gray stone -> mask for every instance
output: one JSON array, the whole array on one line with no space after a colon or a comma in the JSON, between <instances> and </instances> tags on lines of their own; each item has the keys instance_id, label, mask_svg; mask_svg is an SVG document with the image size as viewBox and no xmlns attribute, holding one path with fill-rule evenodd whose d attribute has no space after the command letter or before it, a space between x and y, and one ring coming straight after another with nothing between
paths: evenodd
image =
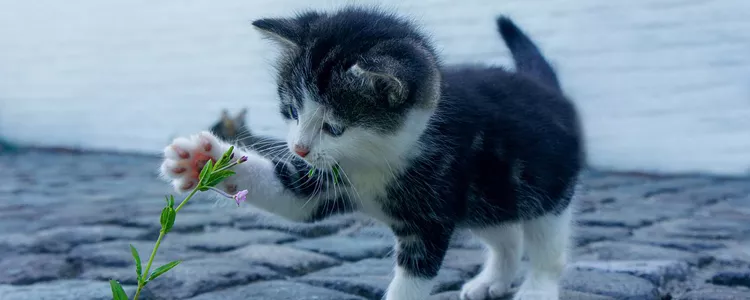
<instances>
[{"instance_id":1,"label":"gray stone","mask_svg":"<svg viewBox=\"0 0 750 300\"><path fill-rule=\"evenodd\" d=\"M568 269L563 276L562 285L564 289L580 292L606 296L623 300L658 300L660 299L657 287L644 279L624 274L601 272L572 270Z\"/></svg>"},{"instance_id":2,"label":"gray stone","mask_svg":"<svg viewBox=\"0 0 750 300\"><path fill-rule=\"evenodd\" d=\"M353 261L360 260L366 258L375 258L384 257L393 251L394 244L389 241L381 239L375 239L355 238L338 235L326 237L302 240L289 244L291 246L331 256L339 259Z\"/></svg>"},{"instance_id":3,"label":"gray stone","mask_svg":"<svg viewBox=\"0 0 750 300\"><path fill-rule=\"evenodd\" d=\"M77 276L78 279L83 279L97 281L104 281L115 280L119 282L123 285L137 285L136 271L133 262L133 266L121 267L111 267L89 266L84 269L82 273ZM143 262L143 266L144 270L146 262ZM142 258L143 260L147 260L149 258Z\"/></svg>"},{"instance_id":4,"label":"gray stone","mask_svg":"<svg viewBox=\"0 0 750 300\"><path fill-rule=\"evenodd\" d=\"M679 300L741 300L750 299L750 289L741 289L710 285L704 285L702 286L693 288L693 289L685 293L679 295L675 295L674 299Z\"/></svg>"},{"instance_id":5,"label":"gray stone","mask_svg":"<svg viewBox=\"0 0 750 300\"><path fill-rule=\"evenodd\" d=\"M211 227L222 226L229 226L233 221L227 216L208 212L198 213L190 213L180 212L177 217L171 232L189 233L196 232L201 232ZM152 214L144 215L129 219L123 225L148 228L154 230L158 230L160 227L158 212Z\"/></svg>"},{"instance_id":6,"label":"gray stone","mask_svg":"<svg viewBox=\"0 0 750 300\"><path fill-rule=\"evenodd\" d=\"M329 218L318 222L310 223L302 223L290 221L268 213L254 209L245 209L242 214L238 214L235 218L236 227L244 230L251 229L264 229L281 231L291 233L300 236L310 238L333 234L353 224L356 219L351 216L338 216Z\"/></svg>"},{"instance_id":7,"label":"gray stone","mask_svg":"<svg viewBox=\"0 0 750 300\"><path fill-rule=\"evenodd\" d=\"M220 252L232 250L251 244L273 244L292 241L298 238L290 234L282 232L269 230L239 230L231 228L219 228L218 230L199 233L187 234L178 233L170 234L169 238L183 244L189 249L211 252Z\"/></svg>"},{"instance_id":8,"label":"gray stone","mask_svg":"<svg viewBox=\"0 0 750 300\"><path fill-rule=\"evenodd\" d=\"M279 245L250 245L222 254L226 257L238 259L256 264L265 266L281 273L291 275L300 275L337 265L341 262L330 257L307 251Z\"/></svg>"},{"instance_id":9,"label":"gray stone","mask_svg":"<svg viewBox=\"0 0 750 300\"><path fill-rule=\"evenodd\" d=\"M29 255L24 255L4 257L0 261L0 284L30 284L43 281L48 281L66 277L70 277L74 276L77 270L71 265L66 262L65 257L61 255L43 254L31 254Z\"/></svg>"},{"instance_id":10,"label":"gray stone","mask_svg":"<svg viewBox=\"0 0 750 300\"><path fill-rule=\"evenodd\" d=\"M309 274L309 276L342 277L373 276L377 277L380 276L391 276L392 271L395 264L394 259L377 259L374 258L370 259L365 259L354 263L350 263L322 270Z\"/></svg>"},{"instance_id":11,"label":"gray stone","mask_svg":"<svg viewBox=\"0 0 750 300\"><path fill-rule=\"evenodd\" d=\"M60 281L47 282L21 286L0 285L0 295L3 300L105 300L112 300L112 294L109 282L98 281L78 280L58 280ZM135 287L131 286L122 286L128 296L132 297L135 291Z\"/></svg>"},{"instance_id":12,"label":"gray stone","mask_svg":"<svg viewBox=\"0 0 750 300\"><path fill-rule=\"evenodd\" d=\"M185 299L200 294L242 285L261 280L270 280L283 278L279 274L265 267L246 262L224 258L207 258L203 259L188 260L175 267L166 273L149 283L146 288L155 298L167 300Z\"/></svg>"},{"instance_id":13,"label":"gray stone","mask_svg":"<svg viewBox=\"0 0 750 300\"><path fill-rule=\"evenodd\" d=\"M299 279L313 285L321 286L363 296L371 299L373 295L382 295L391 279L393 274L393 268L395 263L393 259L367 259L352 263L346 264L312 273ZM436 293L459 288L468 277L464 272L454 269L444 268L439 271L438 275L435 279L435 286L432 292Z\"/></svg>"},{"instance_id":14,"label":"gray stone","mask_svg":"<svg viewBox=\"0 0 750 300\"><path fill-rule=\"evenodd\" d=\"M635 202L629 201L628 202L598 210L594 213L581 214L576 219L578 224L586 226L616 227L631 228L637 228L649 225L659 221L688 215L693 206L688 203L663 205L662 207L654 203Z\"/></svg>"},{"instance_id":15,"label":"gray stone","mask_svg":"<svg viewBox=\"0 0 750 300\"><path fill-rule=\"evenodd\" d=\"M696 254L685 251L640 244L604 241L590 244L578 250L579 254L577 260L675 260L685 261L691 264L696 264L710 256Z\"/></svg>"},{"instance_id":16,"label":"gray stone","mask_svg":"<svg viewBox=\"0 0 750 300\"><path fill-rule=\"evenodd\" d=\"M33 252L34 246L36 239L29 235L25 234L15 233L0 235L0 256L7 256L12 254L16 254L27 253Z\"/></svg>"},{"instance_id":17,"label":"gray stone","mask_svg":"<svg viewBox=\"0 0 750 300\"><path fill-rule=\"evenodd\" d=\"M560 294L560 299L563 300L620 300L615 298L607 296L593 294L576 291L568 290L562 290Z\"/></svg>"},{"instance_id":18,"label":"gray stone","mask_svg":"<svg viewBox=\"0 0 750 300\"><path fill-rule=\"evenodd\" d=\"M480 249L465 249L456 248L452 249L449 249L446 254L443 263L442 267L461 271L466 276L472 276L478 273L486 257L485 251Z\"/></svg>"},{"instance_id":19,"label":"gray stone","mask_svg":"<svg viewBox=\"0 0 750 300\"><path fill-rule=\"evenodd\" d=\"M427 300L460 300L460 292L458 291L447 291L449 292L444 292L436 294L433 295L427 298ZM370 299L374 299L376 298L372 298Z\"/></svg>"},{"instance_id":20,"label":"gray stone","mask_svg":"<svg viewBox=\"0 0 750 300\"><path fill-rule=\"evenodd\" d=\"M700 217L693 217L691 218L671 220L646 228L636 231L634 236L641 237L662 238L660 237L671 238L697 239L708 240L731 240L740 238L750 234L750 229L747 225L750 219L738 218L734 219L728 218Z\"/></svg>"},{"instance_id":21,"label":"gray stone","mask_svg":"<svg viewBox=\"0 0 750 300\"><path fill-rule=\"evenodd\" d=\"M208 300L231 299L275 300L365 300L365 298L323 288L311 286L303 283L286 281L269 281L265 282L255 283L200 295L189 299L190 300Z\"/></svg>"},{"instance_id":22,"label":"gray stone","mask_svg":"<svg viewBox=\"0 0 750 300\"><path fill-rule=\"evenodd\" d=\"M579 261L574 263L571 267L577 270L622 273L639 277L648 280L655 285L662 285L664 282L672 280L685 280L690 273L690 267L686 262L669 260L645 260L637 261L627 260L625 261Z\"/></svg>"},{"instance_id":23,"label":"gray stone","mask_svg":"<svg viewBox=\"0 0 750 300\"><path fill-rule=\"evenodd\" d=\"M92 225L90 226L69 226L52 228L40 231L34 235L35 240L34 245L34 251L46 253L65 253L75 246L82 244L94 243L119 239L126 240L138 239L146 234L146 230L135 228L131 228L109 225Z\"/></svg>"},{"instance_id":24,"label":"gray stone","mask_svg":"<svg viewBox=\"0 0 750 300\"><path fill-rule=\"evenodd\" d=\"M347 277L341 276L319 276L309 275L295 280L311 285L339 291L350 294L361 296L367 299L380 299L383 295L390 281L390 274L385 273L381 276L351 276Z\"/></svg>"},{"instance_id":25,"label":"gray stone","mask_svg":"<svg viewBox=\"0 0 750 300\"><path fill-rule=\"evenodd\" d=\"M596 242L608 240L619 240L630 236L630 230L626 228L601 226L578 226L574 232L574 238L576 246L581 246Z\"/></svg>"},{"instance_id":26,"label":"gray stone","mask_svg":"<svg viewBox=\"0 0 750 300\"><path fill-rule=\"evenodd\" d=\"M735 270L733 271L722 271L715 274L710 278L709 282L716 285L727 286L733 287L736 286L742 286L750 289L750 270Z\"/></svg>"},{"instance_id":27,"label":"gray stone","mask_svg":"<svg viewBox=\"0 0 750 300\"><path fill-rule=\"evenodd\" d=\"M83 265L85 268L89 266L122 267L135 265L129 246L130 243L137 249L143 261L146 261L154 246L154 242L138 241L129 242L125 241L112 241L102 243L81 245L72 249L68 256L68 260L76 264ZM164 261L183 260L202 256L201 252L192 251L181 245L173 243L167 237L161 244L158 251L157 260Z\"/></svg>"}]
</instances>

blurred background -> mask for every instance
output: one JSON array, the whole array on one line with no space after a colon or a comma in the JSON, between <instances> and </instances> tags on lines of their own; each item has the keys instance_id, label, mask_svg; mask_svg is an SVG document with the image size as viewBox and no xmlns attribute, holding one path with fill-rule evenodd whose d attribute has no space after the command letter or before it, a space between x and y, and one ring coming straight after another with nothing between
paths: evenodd
<instances>
[{"instance_id":1,"label":"blurred background","mask_svg":"<svg viewBox=\"0 0 750 300\"><path fill-rule=\"evenodd\" d=\"M247 106L247 123L255 133L283 135L283 124L277 112L272 63L275 57L274 45L262 39L249 23L259 17L290 16L294 11L307 8L328 9L347 4L379 4L415 18L432 35L446 63L474 62L513 65L495 29L494 18L500 13L509 15L532 36L559 72L565 90L578 105L583 116L591 162L597 168L675 173L696 172L732 175L745 174L750 170L750 0L642 0L636 1L614 0L472 0L290 1L188 0L172 1L112 0L0 0L0 139L18 145L158 154L171 138L209 128L225 107L234 113Z\"/></svg>"}]
</instances>

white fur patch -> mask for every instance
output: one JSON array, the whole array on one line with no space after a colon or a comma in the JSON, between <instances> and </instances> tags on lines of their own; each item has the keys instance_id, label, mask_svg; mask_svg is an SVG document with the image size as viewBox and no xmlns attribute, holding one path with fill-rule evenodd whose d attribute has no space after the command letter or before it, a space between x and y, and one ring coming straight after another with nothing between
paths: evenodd
<instances>
[{"instance_id":1,"label":"white fur patch","mask_svg":"<svg viewBox=\"0 0 750 300\"><path fill-rule=\"evenodd\" d=\"M391 282L386 293L385 300L424 300L429 296L434 284L432 280L415 277L410 275L401 267L396 267L394 271L395 275L393 280Z\"/></svg>"}]
</instances>

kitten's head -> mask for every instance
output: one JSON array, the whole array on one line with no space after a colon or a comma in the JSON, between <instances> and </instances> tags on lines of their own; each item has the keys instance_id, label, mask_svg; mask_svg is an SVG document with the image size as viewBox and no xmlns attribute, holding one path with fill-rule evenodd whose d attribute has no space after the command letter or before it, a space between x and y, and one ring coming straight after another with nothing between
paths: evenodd
<instances>
[{"instance_id":1,"label":"kitten's head","mask_svg":"<svg viewBox=\"0 0 750 300\"><path fill-rule=\"evenodd\" d=\"M225 141L235 142L243 138L250 133L246 127L245 121L247 109L243 108L235 117L231 117L227 109L223 110L219 121L216 122L211 128L211 130L216 136Z\"/></svg>"},{"instance_id":2,"label":"kitten's head","mask_svg":"<svg viewBox=\"0 0 750 300\"><path fill-rule=\"evenodd\" d=\"M414 148L435 108L439 97L440 77L437 58L428 40L407 22L391 14L375 10L348 8L330 14L311 12L300 14L293 18L256 20L252 24L268 37L281 45L283 55L278 65L278 91L280 98L280 111L288 125L287 143L291 150L314 166L324 168L336 163L345 164L385 164L384 159L403 157Z\"/></svg>"}]
</instances>

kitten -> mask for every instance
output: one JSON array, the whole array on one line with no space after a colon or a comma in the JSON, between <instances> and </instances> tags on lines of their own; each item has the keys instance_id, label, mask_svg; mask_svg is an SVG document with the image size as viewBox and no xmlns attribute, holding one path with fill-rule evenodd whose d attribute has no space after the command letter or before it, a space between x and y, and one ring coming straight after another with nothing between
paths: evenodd
<instances>
[{"instance_id":1,"label":"kitten","mask_svg":"<svg viewBox=\"0 0 750 300\"><path fill-rule=\"evenodd\" d=\"M496 67L462 66L442 67L430 41L407 20L379 10L349 7L331 13L307 12L292 18L263 19L252 22L267 37L278 43L283 54L278 66L279 110L289 128L285 143L288 149L284 155L268 156L252 147L238 151L235 157L247 156L249 161L234 168L237 173L220 186L231 194L242 188L249 190L248 203L296 221L316 221L338 213L361 211L389 225L397 237L395 275L386 292L386 300L423 300L429 295L454 231L468 228L491 250L482 271L462 287L461 299L487 299L507 294L521 259L524 244L530 263L530 271L514 299L559 299L558 284L566 262L570 235L571 199L583 161L581 134L575 106L562 94L555 73L530 39L507 18L497 18L497 26L518 65L515 73ZM193 187L206 157L217 159L230 145L206 132L186 138L178 138L166 149L161 171L181 193Z\"/></svg>"}]
</instances>

